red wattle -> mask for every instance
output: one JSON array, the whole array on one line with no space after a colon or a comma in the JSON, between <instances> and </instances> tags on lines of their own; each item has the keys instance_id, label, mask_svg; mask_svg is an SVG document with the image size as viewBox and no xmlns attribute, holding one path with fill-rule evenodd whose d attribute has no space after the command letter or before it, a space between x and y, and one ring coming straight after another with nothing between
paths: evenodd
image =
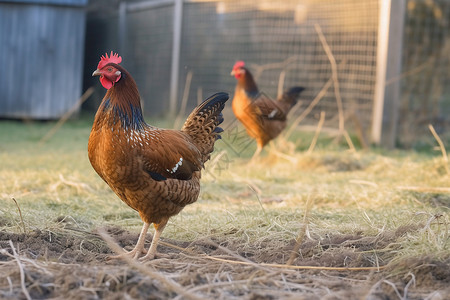
<instances>
[{"instance_id":1,"label":"red wattle","mask_svg":"<svg viewBox=\"0 0 450 300\"><path fill-rule=\"evenodd\" d=\"M103 76L101 76L100 79L100 81L103 87L108 90L113 86L113 83Z\"/></svg>"}]
</instances>

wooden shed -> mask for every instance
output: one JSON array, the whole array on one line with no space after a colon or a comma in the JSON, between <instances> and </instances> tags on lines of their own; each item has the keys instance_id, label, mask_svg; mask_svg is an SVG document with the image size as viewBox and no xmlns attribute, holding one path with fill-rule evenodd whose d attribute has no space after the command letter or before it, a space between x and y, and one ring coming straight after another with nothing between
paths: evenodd
<instances>
[{"instance_id":1,"label":"wooden shed","mask_svg":"<svg viewBox=\"0 0 450 300\"><path fill-rule=\"evenodd\" d=\"M82 91L82 76L85 30L85 6L88 0L0 0L0 118L53 119L60 117L76 103Z\"/></svg>"}]
</instances>

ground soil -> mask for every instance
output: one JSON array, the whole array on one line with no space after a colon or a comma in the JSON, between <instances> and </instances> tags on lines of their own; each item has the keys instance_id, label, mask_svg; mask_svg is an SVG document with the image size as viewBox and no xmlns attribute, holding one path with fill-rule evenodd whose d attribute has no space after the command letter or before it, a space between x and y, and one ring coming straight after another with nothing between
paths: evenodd
<instances>
[{"instance_id":1,"label":"ground soil","mask_svg":"<svg viewBox=\"0 0 450 300\"><path fill-rule=\"evenodd\" d=\"M224 238L205 238L187 242L163 238L158 251L165 256L144 264L139 268L125 261L107 259L112 253L111 249L96 231L86 232L66 226L62 232L36 231L18 234L0 231L0 298L13 299L26 299L28 294L31 299L165 299L169 298L190 299L322 299L448 299L450 292L450 261L434 261L426 257L392 261L392 254L396 249L396 240L411 231L418 230L419 226L400 227L395 231L376 236L348 235L331 235L319 240L305 240L301 245L293 266L312 266L323 267L314 270L281 268L274 264L285 264L295 245L296 241L267 241L252 245L244 241L231 243ZM136 243L138 235L118 227L109 227L105 230L120 246L128 249ZM378 270L326 269L325 267L372 267L377 264L383 267ZM173 285L180 287L186 293L182 296ZM154 276L156 272L166 279L161 280Z\"/></svg>"}]
</instances>

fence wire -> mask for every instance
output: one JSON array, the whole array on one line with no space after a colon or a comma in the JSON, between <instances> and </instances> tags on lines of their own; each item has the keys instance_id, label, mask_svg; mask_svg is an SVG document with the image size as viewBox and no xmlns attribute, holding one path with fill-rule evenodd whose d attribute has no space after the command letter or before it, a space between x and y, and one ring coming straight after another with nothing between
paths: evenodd
<instances>
[{"instance_id":1,"label":"fence wire","mask_svg":"<svg viewBox=\"0 0 450 300\"><path fill-rule=\"evenodd\" d=\"M426 135L431 137L427 126L430 122L440 134L445 133L450 124L450 15L450 0L435 0L431 1L421 0L408 0L407 7L403 47L403 72L400 79L402 87L398 141L405 146L413 146L417 141L417 136Z\"/></svg>"},{"instance_id":2,"label":"fence wire","mask_svg":"<svg viewBox=\"0 0 450 300\"><path fill-rule=\"evenodd\" d=\"M338 66L338 78L345 111L349 113L357 111L366 128L370 125L372 116L372 105L375 79L378 13L378 0L310 1L240 1L233 0L216 2L189 2L185 4L184 12L182 54L181 63L183 70L179 79L182 86L189 71L193 73L189 102L191 106L196 103L196 94L209 94L219 89L234 93L235 80L229 74L233 65L236 60L244 60L255 77L260 89L276 99L280 74L285 71L284 89L299 85L307 88L302 95L302 103L305 108L330 79L332 74L330 61L315 29L316 24L320 26ZM313 111L308 120L314 122L320 111L325 110L332 126L337 126L337 107L333 87L331 87Z\"/></svg>"},{"instance_id":3,"label":"fence wire","mask_svg":"<svg viewBox=\"0 0 450 300\"><path fill-rule=\"evenodd\" d=\"M217 91L234 92L235 79L229 75L236 60L244 60L254 75L261 91L276 99L281 74L284 73L283 89L298 85L307 87L301 98L302 106L296 113L301 113L319 93L332 76L332 65L317 32L319 26L337 66L337 75L347 129L355 125L357 119L367 138L371 129L373 105L376 77L379 0L222 0L184 0L178 94L178 108L185 91L187 91L186 113L201 100ZM401 93L398 132L398 141L404 145L412 145L417 138L417 127L426 130L426 123L432 122L440 133L448 126L450 107L449 61L450 45L450 0L407 0L404 35L397 38L403 40L403 73L386 84L400 81ZM155 115L167 111L169 103L173 34L173 4L127 13L126 48L122 51L126 66L136 79L144 101L146 113ZM316 125L321 111L326 111L326 127L338 128L338 109L333 82L320 101L301 125ZM105 17L91 12L91 20ZM110 37L102 44L117 45L110 42L115 37Z\"/></svg>"}]
</instances>

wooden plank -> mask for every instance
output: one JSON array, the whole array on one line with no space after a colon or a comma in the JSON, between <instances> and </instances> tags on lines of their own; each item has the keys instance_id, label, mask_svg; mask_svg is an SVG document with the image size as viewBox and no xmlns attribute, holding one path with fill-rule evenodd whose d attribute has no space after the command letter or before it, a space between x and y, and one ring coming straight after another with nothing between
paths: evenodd
<instances>
[{"instance_id":1,"label":"wooden plank","mask_svg":"<svg viewBox=\"0 0 450 300\"><path fill-rule=\"evenodd\" d=\"M52 5L73 6L83 6L87 4L88 0L0 0L0 3L3 2L17 3L26 4L31 4L48 5Z\"/></svg>"},{"instance_id":2,"label":"wooden plank","mask_svg":"<svg viewBox=\"0 0 450 300\"><path fill-rule=\"evenodd\" d=\"M35 5L21 5L0 3L0 36L4 37L0 46L0 63L3 67L4 74L8 74L0 83L0 117L19 118L53 119L58 118L71 108L81 94L84 44L84 37L85 15L83 9L74 7Z\"/></svg>"},{"instance_id":3,"label":"wooden plank","mask_svg":"<svg viewBox=\"0 0 450 300\"><path fill-rule=\"evenodd\" d=\"M179 68L181 43L182 22L183 10L183 0L175 0L174 7L174 13L172 53L171 73L170 86L169 113L173 116L175 116L176 112L178 96Z\"/></svg>"},{"instance_id":4,"label":"wooden plank","mask_svg":"<svg viewBox=\"0 0 450 300\"><path fill-rule=\"evenodd\" d=\"M383 119L384 100L385 93L386 71L387 66L388 44L391 8L391 0L381 0L379 10L379 23L378 32L377 53L376 82L374 96L371 139L373 143L379 145L381 142Z\"/></svg>"}]
</instances>

